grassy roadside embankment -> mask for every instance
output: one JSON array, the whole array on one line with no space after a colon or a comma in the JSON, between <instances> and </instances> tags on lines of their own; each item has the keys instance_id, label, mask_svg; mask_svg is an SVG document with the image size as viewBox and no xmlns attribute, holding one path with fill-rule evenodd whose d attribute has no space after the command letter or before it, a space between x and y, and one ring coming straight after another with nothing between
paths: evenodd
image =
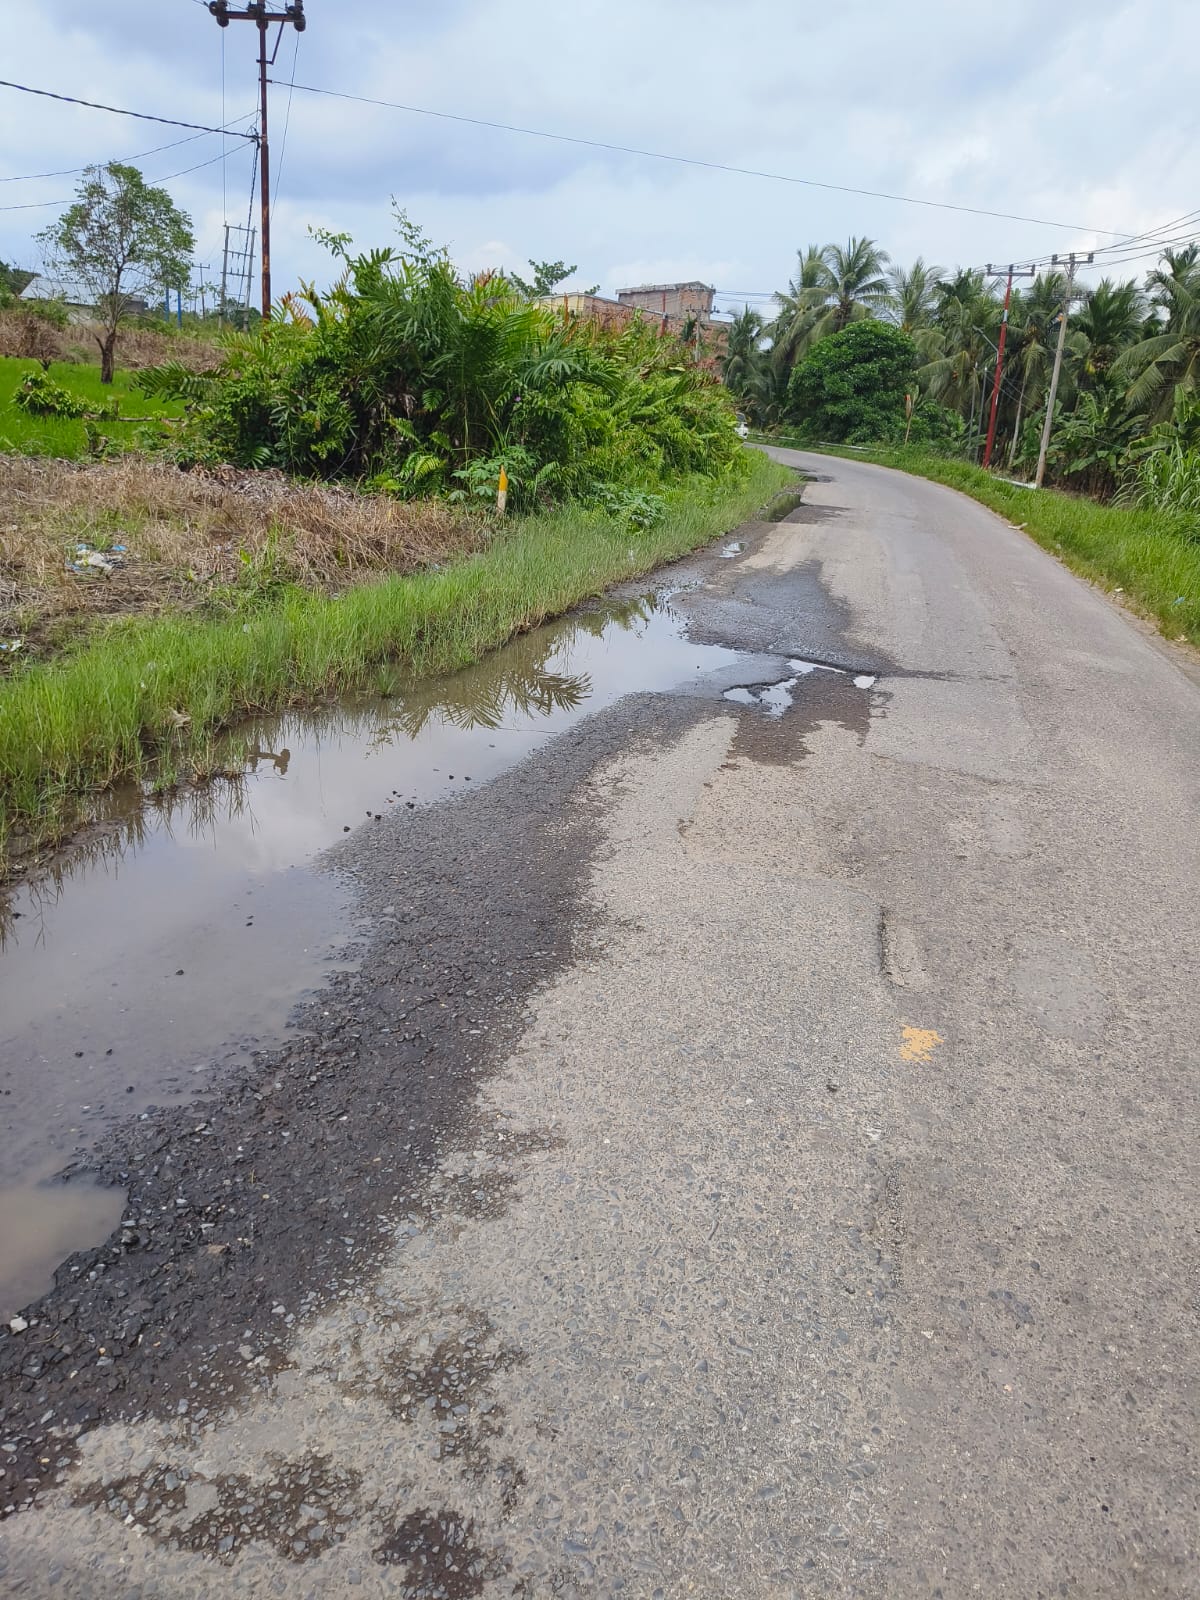
<instances>
[{"instance_id":1,"label":"grassy roadside embankment","mask_svg":"<svg viewBox=\"0 0 1200 1600\"><path fill-rule=\"evenodd\" d=\"M216 755L215 734L251 713L279 709L370 686L373 672L386 662L422 676L465 666L504 641L620 581L648 571L701 545L753 515L773 492L794 480L790 471L753 452L746 476L728 484L693 478L674 489L662 519L650 531L634 532L614 517L572 506L505 525L485 550L448 565L360 584L336 596L293 585L264 592L261 603L230 615L135 616L111 621L73 650L0 681L0 871L8 854L59 838L77 822L88 795L122 780L168 782L207 776L228 764Z\"/></svg>"},{"instance_id":2,"label":"grassy roadside embankment","mask_svg":"<svg viewBox=\"0 0 1200 1600\"><path fill-rule=\"evenodd\" d=\"M1161 513L1129 507L1107 506L1073 494L1015 484L973 465L911 449L817 447L797 442L793 447L895 468L935 481L969 495L1028 534L1077 573L1118 596L1135 611L1155 621L1166 637L1200 645L1200 538L1190 537L1185 524L1175 525ZM785 438L775 438L766 442L793 448Z\"/></svg>"},{"instance_id":3,"label":"grassy roadside embankment","mask_svg":"<svg viewBox=\"0 0 1200 1600\"><path fill-rule=\"evenodd\" d=\"M164 430L158 419L177 419L184 414L181 402L163 401L143 395L136 388L136 374L118 368L112 385L101 385L98 366L53 361L47 375L98 412L115 403L119 415L95 421L94 426L114 447L132 448L147 429L160 436ZM85 456L89 449L84 419L33 415L13 402L18 386L27 375L42 372L39 360L0 357L0 451L73 459Z\"/></svg>"}]
</instances>

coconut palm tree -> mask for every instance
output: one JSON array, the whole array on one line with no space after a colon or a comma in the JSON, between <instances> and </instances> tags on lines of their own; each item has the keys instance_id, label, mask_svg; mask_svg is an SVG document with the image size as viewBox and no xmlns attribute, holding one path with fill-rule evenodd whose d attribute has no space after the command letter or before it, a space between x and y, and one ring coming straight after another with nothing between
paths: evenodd
<instances>
[{"instance_id":1,"label":"coconut palm tree","mask_svg":"<svg viewBox=\"0 0 1200 1600\"><path fill-rule=\"evenodd\" d=\"M919 255L908 269L894 264L887 273L888 299L885 317L911 336L931 326L938 303L938 285L944 273L940 266L929 265Z\"/></svg>"},{"instance_id":2,"label":"coconut palm tree","mask_svg":"<svg viewBox=\"0 0 1200 1600\"><path fill-rule=\"evenodd\" d=\"M734 395L741 396L750 388L764 360L763 346L764 320L758 309L747 306L734 320L729 329L726 350L722 365L722 375L727 386Z\"/></svg>"},{"instance_id":3,"label":"coconut palm tree","mask_svg":"<svg viewBox=\"0 0 1200 1600\"><path fill-rule=\"evenodd\" d=\"M1111 368L1114 375L1128 382L1127 399L1135 409L1147 408L1161 416L1170 410L1176 388L1189 393L1200 389L1200 248L1189 246L1179 251L1165 251L1158 266L1146 278L1151 300L1163 319L1160 332L1150 334L1118 356Z\"/></svg>"},{"instance_id":4,"label":"coconut palm tree","mask_svg":"<svg viewBox=\"0 0 1200 1600\"><path fill-rule=\"evenodd\" d=\"M983 400L987 376L996 343L987 306L983 299L973 300L949 298L939 316L939 325L935 332L936 352L918 372L922 387L935 399L970 416L969 436L973 438L975 421Z\"/></svg>"},{"instance_id":5,"label":"coconut palm tree","mask_svg":"<svg viewBox=\"0 0 1200 1600\"><path fill-rule=\"evenodd\" d=\"M851 237L846 247L827 245L821 254L829 276L825 318L828 322L827 332L838 332L850 323L878 312L887 306L890 290L887 272L891 257L870 238Z\"/></svg>"},{"instance_id":6,"label":"coconut palm tree","mask_svg":"<svg viewBox=\"0 0 1200 1600\"><path fill-rule=\"evenodd\" d=\"M1136 282L1115 283L1106 277L1089 292L1082 306L1072 317L1072 327L1088 340L1084 368L1089 377L1102 378L1122 352L1137 342L1142 334L1147 308L1145 297Z\"/></svg>"},{"instance_id":7,"label":"coconut palm tree","mask_svg":"<svg viewBox=\"0 0 1200 1600\"><path fill-rule=\"evenodd\" d=\"M983 273L961 269L951 280L939 280L935 286L936 304L933 324L924 337L925 361L917 375L923 389L937 400L969 416L968 437L974 438L976 416L982 417L989 372L993 372L1002 306L985 288Z\"/></svg>"},{"instance_id":8,"label":"coconut palm tree","mask_svg":"<svg viewBox=\"0 0 1200 1600\"><path fill-rule=\"evenodd\" d=\"M888 303L889 287L886 271L891 258L870 238L851 237L844 248L838 245L810 246L799 257L799 272L786 291L776 295L780 310L771 328L774 358L788 368L815 342L855 321L882 311Z\"/></svg>"},{"instance_id":9,"label":"coconut palm tree","mask_svg":"<svg viewBox=\"0 0 1200 1600\"><path fill-rule=\"evenodd\" d=\"M769 329L773 361L787 371L812 342L813 327L826 296L828 285L828 274L822 247L810 244L805 251L797 253L798 267L796 277L789 281L788 290L775 293L778 311Z\"/></svg>"}]
</instances>

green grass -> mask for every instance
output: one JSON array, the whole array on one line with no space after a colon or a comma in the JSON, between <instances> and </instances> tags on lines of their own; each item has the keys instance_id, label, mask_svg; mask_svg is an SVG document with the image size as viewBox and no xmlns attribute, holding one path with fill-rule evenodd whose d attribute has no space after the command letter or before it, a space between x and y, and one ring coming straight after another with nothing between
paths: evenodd
<instances>
[{"instance_id":1,"label":"green grass","mask_svg":"<svg viewBox=\"0 0 1200 1600\"><path fill-rule=\"evenodd\" d=\"M672 492L663 520L649 532L633 533L609 516L573 507L512 522L482 554L443 567L352 588L337 598L292 587L268 597L253 611L216 620L195 617L131 618L113 622L78 650L0 681L0 866L6 837L21 831L42 843L69 827L82 798L121 780L153 781L156 755L175 773L202 775L213 748L211 735L245 716L317 700L368 685L383 662L422 675L462 668L511 637L626 579L694 549L754 514L772 492L795 481L792 472L750 451L745 478L722 484L695 478Z\"/></svg>"},{"instance_id":2,"label":"green grass","mask_svg":"<svg viewBox=\"0 0 1200 1600\"><path fill-rule=\"evenodd\" d=\"M0 451L75 459L87 454L87 437L83 419L32 416L12 401L22 377L41 368L36 360L0 357ZM135 375L118 369L110 386L101 385L98 365L52 363L48 371L53 379L97 408L116 401L122 418L179 417L184 413L182 403L151 400L134 389ZM132 447L138 442L138 434L153 423L119 420L97 422L99 432L121 446Z\"/></svg>"},{"instance_id":3,"label":"green grass","mask_svg":"<svg viewBox=\"0 0 1200 1600\"><path fill-rule=\"evenodd\" d=\"M1075 571L1108 590L1122 589L1122 599L1156 622L1166 636L1200 645L1200 542L1188 537L1182 525L1160 512L1110 506L1054 490L1037 490L1005 481L966 462L937 457L913 449L840 449L823 446L817 451L896 468L960 490L1019 527Z\"/></svg>"}]
</instances>

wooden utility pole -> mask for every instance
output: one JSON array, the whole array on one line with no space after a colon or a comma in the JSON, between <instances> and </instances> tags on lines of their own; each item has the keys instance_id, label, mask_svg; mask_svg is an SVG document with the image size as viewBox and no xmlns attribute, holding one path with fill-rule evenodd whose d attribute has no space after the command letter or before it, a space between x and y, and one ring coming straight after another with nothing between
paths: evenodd
<instances>
[{"instance_id":1,"label":"wooden utility pole","mask_svg":"<svg viewBox=\"0 0 1200 1600\"><path fill-rule=\"evenodd\" d=\"M1000 329L994 380L983 466L985 470L989 467L994 444L997 417L1013 280L1014 276L1034 277L1034 268L1016 269L1011 262L1007 269L1007 278L1002 320ZM996 270L989 262L986 270L989 276Z\"/></svg>"},{"instance_id":2,"label":"wooden utility pole","mask_svg":"<svg viewBox=\"0 0 1200 1600\"><path fill-rule=\"evenodd\" d=\"M268 11L267 0L248 0L244 10L230 10L229 0L209 0L208 8L221 27L227 27L232 20L246 20L256 23L259 37L260 127L259 131L260 167L260 225L262 317L268 321L271 312L270 215L270 189L268 133L268 67L273 65L284 26L291 23L299 34L307 27L302 0L294 0L281 11ZM274 22L280 24L274 50L267 56L267 37L269 28Z\"/></svg>"},{"instance_id":3,"label":"wooden utility pole","mask_svg":"<svg viewBox=\"0 0 1200 1600\"><path fill-rule=\"evenodd\" d=\"M1035 485L1039 490L1043 483L1048 449L1053 425L1053 412L1061 371L1070 305L1076 268L1081 263L1090 264L1094 259L1094 254L1090 253L1085 257L1077 257L1073 251L1068 258L1068 271L1060 319L1059 334L1040 446ZM1051 258L1052 265L1058 265L1060 258L1056 255Z\"/></svg>"}]
</instances>

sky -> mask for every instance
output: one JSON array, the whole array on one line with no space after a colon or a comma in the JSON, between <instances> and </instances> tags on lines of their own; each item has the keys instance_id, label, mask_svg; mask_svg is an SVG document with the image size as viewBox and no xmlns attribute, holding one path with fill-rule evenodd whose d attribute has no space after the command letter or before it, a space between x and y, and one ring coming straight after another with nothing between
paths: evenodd
<instances>
[{"instance_id":1,"label":"sky","mask_svg":"<svg viewBox=\"0 0 1200 1600\"><path fill-rule=\"evenodd\" d=\"M1196 102L1172 67L1200 60L1200 8L1191 0L1010 0L1002 9L946 0L843 0L835 8L788 0L607 1L485 0L306 0L307 31L284 30L271 88L274 292L331 276L331 259L309 230L345 231L364 249L393 242L392 197L465 270L524 267L529 257L579 264L570 288L599 284L603 294L639 283L699 279L718 288L717 306L733 310L785 286L803 246L868 234L905 266L917 255L945 267L1046 256L1152 230L1200 207L1196 189ZM254 113L257 31L245 22L220 29L199 0L0 0L3 77L36 88L215 127ZM42 255L33 237L70 201L77 176L27 177L131 157L192 216L204 278L219 279L223 222L247 222L251 159L245 141L208 134L163 150L189 133L0 88L0 259L36 270ZM707 169L317 95L289 83L829 184L1050 221L1048 226ZM1141 274L1151 261L1119 266L1118 275Z\"/></svg>"}]
</instances>

